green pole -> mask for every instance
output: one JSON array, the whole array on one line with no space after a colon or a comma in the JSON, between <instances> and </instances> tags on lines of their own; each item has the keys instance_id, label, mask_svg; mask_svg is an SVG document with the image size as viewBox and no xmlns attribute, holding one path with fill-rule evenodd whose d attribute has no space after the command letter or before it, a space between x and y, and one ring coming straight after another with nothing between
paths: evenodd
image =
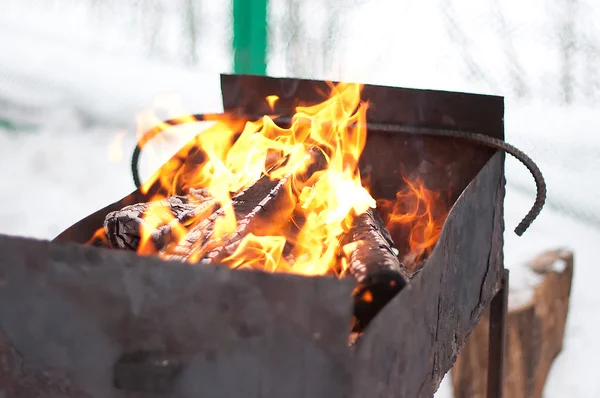
<instances>
[{"instance_id":1,"label":"green pole","mask_svg":"<svg viewBox=\"0 0 600 398\"><path fill-rule=\"evenodd\" d=\"M233 0L233 27L234 73L240 74L266 75L266 70L267 27L267 0Z\"/></svg>"}]
</instances>

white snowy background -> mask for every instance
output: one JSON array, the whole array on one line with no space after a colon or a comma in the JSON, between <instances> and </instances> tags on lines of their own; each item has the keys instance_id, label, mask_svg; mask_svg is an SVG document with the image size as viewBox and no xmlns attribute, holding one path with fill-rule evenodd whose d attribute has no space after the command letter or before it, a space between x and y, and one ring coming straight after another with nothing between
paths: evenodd
<instances>
[{"instance_id":1,"label":"white snowy background","mask_svg":"<svg viewBox=\"0 0 600 398\"><path fill-rule=\"evenodd\" d=\"M530 155L539 165L548 183L548 205L522 238L511 232L533 203L535 184L526 169L514 159L507 157L507 176L505 258L514 291L526 289L530 280L522 264L541 251L563 246L575 251L575 272L564 349L555 362L545 389L545 397L600 397L600 385L595 366L600 353L597 331L600 326L595 313L600 306L600 265L595 254L600 240L600 180L597 174L600 164L600 28L593 24L600 16L600 2L578 0L483 1L423 0L419 2L400 0L272 0L269 11L270 41L268 73L272 75L358 81L378 84L495 94L506 96L506 139ZM168 100L167 115L220 110L219 73L232 71L230 2L193 0L0 0L0 168L4 178L0 194L0 233L49 239L83 217L134 190L128 163L135 143L137 115ZM186 128L161 148L154 147L157 157L143 156L143 176L147 176L165 161L194 130ZM451 384L447 377L435 397L452 397Z\"/></svg>"}]
</instances>

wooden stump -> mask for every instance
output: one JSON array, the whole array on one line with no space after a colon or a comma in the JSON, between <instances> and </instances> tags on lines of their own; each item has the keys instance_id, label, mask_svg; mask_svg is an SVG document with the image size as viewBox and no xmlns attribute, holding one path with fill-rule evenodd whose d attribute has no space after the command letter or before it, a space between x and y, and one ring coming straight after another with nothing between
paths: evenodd
<instances>
[{"instance_id":1,"label":"wooden stump","mask_svg":"<svg viewBox=\"0 0 600 398\"><path fill-rule=\"evenodd\" d=\"M504 396L512 398L541 397L547 376L554 360L561 350L568 310L573 270L573 253L566 250L552 250L539 255L528 264L530 269L540 277L540 283L536 286L531 298L525 302L509 306L507 321L507 334L505 364ZM487 311L470 337L451 371L454 389L454 396L458 398L473 398L486 396L488 349L489 315Z\"/></svg>"}]
</instances>

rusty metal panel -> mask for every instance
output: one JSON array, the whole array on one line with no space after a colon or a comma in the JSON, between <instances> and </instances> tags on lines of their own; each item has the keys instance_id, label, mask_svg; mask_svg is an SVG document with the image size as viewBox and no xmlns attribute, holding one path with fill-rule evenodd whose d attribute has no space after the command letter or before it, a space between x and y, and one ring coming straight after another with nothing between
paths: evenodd
<instances>
[{"instance_id":1,"label":"rusty metal panel","mask_svg":"<svg viewBox=\"0 0 600 398\"><path fill-rule=\"evenodd\" d=\"M502 97L445 91L414 89L365 84L360 98L369 103L367 118L370 122L378 122L442 128L453 128L481 133L504 140L504 102ZM250 114L289 114L298 105L314 104L325 100L331 90L331 83L316 80L245 75L229 75L225 74L220 76L223 96L223 106L225 110L239 109ZM277 95L279 99L272 111L266 99L270 95Z\"/></svg>"},{"instance_id":2,"label":"rusty metal panel","mask_svg":"<svg viewBox=\"0 0 600 398\"><path fill-rule=\"evenodd\" d=\"M328 277L311 278L284 274L238 271L216 266L196 267L123 252L69 244L58 244L0 235L0 376L0 395L7 397L115 398L140 393L158 393L150 396L201 397L234 397L243 392L246 397L342 397L348 383L347 337L350 329L352 282Z\"/></svg>"}]
</instances>

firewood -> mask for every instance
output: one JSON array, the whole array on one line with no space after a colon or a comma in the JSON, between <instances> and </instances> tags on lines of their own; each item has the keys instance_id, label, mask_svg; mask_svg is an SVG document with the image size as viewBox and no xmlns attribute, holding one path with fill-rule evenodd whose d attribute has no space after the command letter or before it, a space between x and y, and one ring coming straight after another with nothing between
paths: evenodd
<instances>
[{"instance_id":1,"label":"firewood","mask_svg":"<svg viewBox=\"0 0 600 398\"><path fill-rule=\"evenodd\" d=\"M268 192L257 189L256 197L249 197L247 201L243 199L234 201L234 209L237 221L237 227L235 231L221 242L212 242L213 249L206 253L203 257L203 263L217 263L234 253L242 239L251 232L257 235L269 235L269 231L276 231L288 222L294 207L293 200L288 191L288 185L293 173L289 173L277 181L269 181L271 184L262 184L257 187L267 189Z\"/></svg>"},{"instance_id":2,"label":"firewood","mask_svg":"<svg viewBox=\"0 0 600 398\"><path fill-rule=\"evenodd\" d=\"M355 323L352 331L361 331L372 319L408 282L408 275L397 257L398 253L393 241L377 211L373 209L369 209L354 219L350 232L345 236L343 250L347 251L350 247L348 258L348 273L357 280L357 285L353 293L354 301L354 311Z\"/></svg>"},{"instance_id":3,"label":"firewood","mask_svg":"<svg viewBox=\"0 0 600 398\"><path fill-rule=\"evenodd\" d=\"M289 222L294 206L289 185L293 179L306 183L315 172L326 166L326 158L321 151L314 149L309 152L312 158L306 170L299 174L294 169L278 180L273 180L268 176L263 176L252 185L232 198L232 205L237 221L237 226L235 231L219 241L213 240L214 225L218 218L224 216L224 210L222 206L209 217L190 230L184 239L177 244L167 248L163 251L164 256L170 260L187 261L191 259L205 263L217 263L233 253L239 245L244 237L251 233L258 235L268 235L270 231L276 231L282 228Z\"/></svg>"},{"instance_id":4,"label":"firewood","mask_svg":"<svg viewBox=\"0 0 600 398\"><path fill-rule=\"evenodd\" d=\"M109 247L137 251L140 243L143 228L151 229L149 240L157 252L173 239L173 230L176 224L180 224L197 217L202 217L203 213L212 213L216 204L206 190L189 189L189 195L175 195L156 202L140 203L127 206L120 210L108 213L105 219L104 228L108 241ZM173 216L172 220L161 219L159 214L166 212ZM153 206L155 210L148 210Z\"/></svg>"},{"instance_id":5,"label":"firewood","mask_svg":"<svg viewBox=\"0 0 600 398\"><path fill-rule=\"evenodd\" d=\"M505 362L504 396L513 398L541 398L547 377L554 360L561 351L568 310L573 270L573 254L565 250L552 250L539 255L528 264L532 272L538 275L540 280L528 301L514 304L516 290L509 293L509 310L507 316L507 334ZM455 397L486 397L488 349L489 314L486 312L470 337L451 371Z\"/></svg>"}]
</instances>

